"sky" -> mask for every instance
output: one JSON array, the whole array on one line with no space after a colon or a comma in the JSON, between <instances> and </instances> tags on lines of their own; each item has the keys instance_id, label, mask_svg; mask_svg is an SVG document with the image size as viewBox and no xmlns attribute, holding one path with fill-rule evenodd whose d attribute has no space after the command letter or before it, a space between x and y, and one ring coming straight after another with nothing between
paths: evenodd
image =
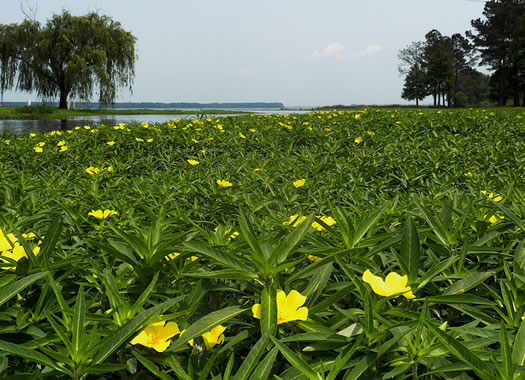
<instances>
[{"instance_id":1,"label":"sky","mask_svg":"<svg viewBox=\"0 0 525 380\"><path fill-rule=\"evenodd\" d=\"M404 80L397 71L399 50L416 41L422 41L427 32L435 28L445 35L471 30L470 20L482 17L484 0L268 0L262 1L242 0L1 0L0 24L19 23L25 18L20 5L27 11L34 8L37 20L43 23L53 15L65 9L75 15L81 15L94 11L112 17L137 38L136 47L138 55L132 94L127 87L119 91L116 102L281 102L288 107L363 104L409 104L400 97ZM4 94L4 101L27 101L28 97L37 100L35 94L11 91Z\"/></svg>"}]
</instances>

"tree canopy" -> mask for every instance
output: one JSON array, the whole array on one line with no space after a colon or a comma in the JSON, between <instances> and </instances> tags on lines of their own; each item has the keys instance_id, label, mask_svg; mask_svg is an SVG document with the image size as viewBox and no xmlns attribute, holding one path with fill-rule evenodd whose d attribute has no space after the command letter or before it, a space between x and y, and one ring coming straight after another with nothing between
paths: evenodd
<instances>
[{"instance_id":1,"label":"tree canopy","mask_svg":"<svg viewBox=\"0 0 525 380\"><path fill-rule=\"evenodd\" d=\"M98 87L99 102L106 104L114 102L119 87L132 85L136 60L135 43L136 39L131 33L124 30L119 23L106 16L92 13L82 16L75 16L64 10L61 15L54 15L44 26L35 20L26 19L21 24L0 25L0 91L13 88L24 91L36 91L38 95L47 98L59 98L59 108L67 108L67 101L71 96L87 102Z\"/></svg>"},{"instance_id":2,"label":"tree canopy","mask_svg":"<svg viewBox=\"0 0 525 380\"><path fill-rule=\"evenodd\" d=\"M481 57L481 63L488 66L493 72L491 83L493 94L499 105L506 104L508 96L512 96L514 106L520 106L520 91L524 92L523 102L525 103L525 0L499 0L486 2L483 13L484 19L479 18L472 20L471 24L475 31L466 33L477 47Z\"/></svg>"},{"instance_id":3,"label":"tree canopy","mask_svg":"<svg viewBox=\"0 0 525 380\"><path fill-rule=\"evenodd\" d=\"M425 41L414 42L399 52L397 56L400 60L399 73L406 76L402 94L403 99L416 100L416 104L427 96L432 95L434 99L434 105L448 104L455 106L463 105L463 99L478 99L462 92L475 87L466 84L466 80L474 78L472 74L475 62L472 46L467 39L460 34L455 34L451 36L445 36L436 30L431 30L425 36Z\"/></svg>"},{"instance_id":4,"label":"tree canopy","mask_svg":"<svg viewBox=\"0 0 525 380\"><path fill-rule=\"evenodd\" d=\"M525 0L488 0L484 6L483 17L470 21L474 31L467 31L465 37L458 33L445 37L438 30L433 30L426 34L424 42L415 42L400 51L398 55L400 61L399 72L406 76L402 95L404 99L418 101L429 95L434 96L434 105L448 104L454 106L475 105L489 98L499 105L506 105L510 97L515 106L519 106L521 97L525 106ZM474 69L478 62L492 71L490 78Z\"/></svg>"}]
</instances>

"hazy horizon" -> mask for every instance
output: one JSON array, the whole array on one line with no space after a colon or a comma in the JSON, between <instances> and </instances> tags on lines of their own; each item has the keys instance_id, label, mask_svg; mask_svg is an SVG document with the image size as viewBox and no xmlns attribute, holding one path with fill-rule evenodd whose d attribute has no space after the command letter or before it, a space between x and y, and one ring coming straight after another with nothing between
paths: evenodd
<instances>
[{"instance_id":1,"label":"hazy horizon","mask_svg":"<svg viewBox=\"0 0 525 380\"><path fill-rule=\"evenodd\" d=\"M120 89L116 102L197 102L202 103L259 102L280 102L289 107L312 107L341 104L413 104L400 98L404 78L398 75L398 51L414 41L421 41L429 30L436 29L446 35L469 31L471 19L482 17L484 1L472 0L371 0L366 3L340 0L325 2L291 0L284 2L247 3L240 0L183 2L163 0L147 3L138 0L122 1L109 1L24 0L24 7L36 9L36 19L43 23L52 15L65 9L78 16L93 11L110 16L137 37L138 60L132 95L127 89ZM18 2L10 2L2 7L0 24L19 23L25 18ZM34 94L6 91L4 101L38 100Z\"/></svg>"}]
</instances>

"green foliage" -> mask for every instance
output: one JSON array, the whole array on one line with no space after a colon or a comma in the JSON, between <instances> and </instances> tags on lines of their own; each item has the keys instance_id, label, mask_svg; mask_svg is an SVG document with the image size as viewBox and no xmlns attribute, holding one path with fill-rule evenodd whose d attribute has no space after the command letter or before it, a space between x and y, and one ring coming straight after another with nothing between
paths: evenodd
<instances>
[{"instance_id":1,"label":"green foliage","mask_svg":"<svg viewBox=\"0 0 525 380\"><path fill-rule=\"evenodd\" d=\"M25 91L35 91L44 98L53 98L58 96L60 100L59 108L67 108L67 99L72 96L88 101L95 90L95 85L99 86L100 102L106 104L114 101L118 88L122 86L131 86L134 75L134 65L136 60L135 47L135 37L130 33L123 30L118 22L113 21L110 17L92 13L82 16L74 16L66 11L59 15L54 15L43 27L38 21L27 19L20 24L0 25L0 87L2 91L13 87L15 76L17 80L16 88Z\"/></svg>"},{"instance_id":2,"label":"green foliage","mask_svg":"<svg viewBox=\"0 0 525 380\"><path fill-rule=\"evenodd\" d=\"M523 112L519 110L369 110L360 113L335 111L297 115L251 116L176 121L155 125L82 126L73 130L18 136L5 133L0 138L0 377L19 376L84 379L99 377L142 379L244 379L487 378L518 379L525 371L525 216L524 167ZM383 280L393 271L407 282L385 297L374 292L376 285L362 279L366 269ZM228 180L233 186L221 187L216 180ZM416 298L404 297L407 286ZM293 186L298 179L306 179L302 187ZM297 309L308 308L306 320Z\"/></svg>"}]
</instances>

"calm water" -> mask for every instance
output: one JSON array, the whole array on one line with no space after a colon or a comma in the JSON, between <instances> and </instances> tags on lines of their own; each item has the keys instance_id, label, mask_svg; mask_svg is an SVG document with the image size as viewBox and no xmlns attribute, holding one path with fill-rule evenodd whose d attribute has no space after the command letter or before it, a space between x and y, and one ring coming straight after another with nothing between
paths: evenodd
<instances>
[{"instance_id":1,"label":"calm water","mask_svg":"<svg viewBox=\"0 0 525 380\"><path fill-rule=\"evenodd\" d=\"M0 133L4 131L16 134L23 134L31 132L42 133L49 132L55 130L65 130L72 129L77 126L92 125L92 126L103 124L110 126L117 125L120 123L143 122L153 123L163 123L171 121L175 119L193 119L198 117L198 115L168 115L152 114L150 115L118 115L96 116L85 116L73 117L66 120L0 120ZM254 114L277 114L300 113L306 113L311 111L299 110L250 110L244 111L242 112L250 112ZM208 117L218 117L235 116L239 115L232 111L232 114L210 115L205 115Z\"/></svg>"}]
</instances>

